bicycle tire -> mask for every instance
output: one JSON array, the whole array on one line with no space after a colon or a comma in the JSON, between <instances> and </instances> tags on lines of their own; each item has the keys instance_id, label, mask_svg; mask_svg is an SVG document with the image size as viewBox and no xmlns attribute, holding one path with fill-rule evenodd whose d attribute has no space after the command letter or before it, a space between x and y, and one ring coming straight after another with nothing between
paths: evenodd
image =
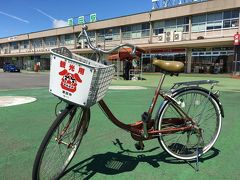
<instances>
[{"instance_id":1,"label":"bicycle tire","mask_svg":"<svg viewBox=\"0 0 240 180\"><path fill-rule=\"evenodd\" d=\"M181 131L173 133L164 134L160 134L158 138L159 142L164 150L165 150L172 156L178 159L187 160L191 160L201 156L211 149L220 134L222 118L222 114L221 108L214 95L207 90L202 88L192 87L190 88L185 88L181 89L175 93L173 93L173 98L178 101L181 107L203 130L203 134L201 138L204 141L199 145L199 139L196 132L190 131ZM159 110L159 114L156 126L157 126L158 130L162 130L173 127L180 127L186 125L173 123L166 122L166 119L173 118L179 118L179 114L173 111L177 111L171 106L171 101L165 101ZM210 125L214 126L213 127L210 132ZM210 137L207 136L211 133Z\"/></svg>"},{"instance_id":2,"label":"bicycle tire","mask_svg":"<svg viewBox=\"0 0 240 180\"><path fill-rule=\"evenodd\" d=\"M87 130L90 118L90 109L72 105L69 105L59 114L49 129L44 138L37 152L33 167L32 175L32 179L36 180L43 179L59 179L70 163L77 151L80 145L82 138ZM57 140L60 136L62 140ZM65 155L65 158L61 157ZM70 143L67 145L68 141Z\"/></svg>"}]
</instances>

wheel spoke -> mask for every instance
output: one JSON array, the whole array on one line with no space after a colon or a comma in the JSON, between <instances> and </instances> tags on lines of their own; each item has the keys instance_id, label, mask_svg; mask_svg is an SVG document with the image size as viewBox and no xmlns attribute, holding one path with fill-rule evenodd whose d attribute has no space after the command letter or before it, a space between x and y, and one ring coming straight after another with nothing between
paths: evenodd
<instances>
[{"instance_id":1,"label":"wheel spoke","mask_svg":"<svg viewBox=\"0 0 240 180\"><path fill-rule=\"evenodd\" d=\"M197 124L203 131L200 136L198 130L193 130L185 132L182 131L175 133L162 134L159 138L160 142L165 150L173 156L177 158L184 159L191 159L196 158L197 154L196 152L200 145L200 141L204 141L203 153L207 152L211 148L215 142L219 134L221 125L221 116L218 104L216 102L209 93L201 90L192 88L193 89L183 91L179 93L174 97L176 101L184 104L183 106L179 105ZM178 127L172 123L164 123L163 119L170 118L176 118L180 116L178 112L172 107L171 103L167 103L164 108L160 117L158 126L160 130L169 129L167 128ZM186 126L183 123L181 126L182 127Z\"/></svg>"},{"instance_id":2,"label":"wheel spoke","mask_svg":"<svg viewBox=\"0 0 240 180\"><path fill-rule=\"evenodd\" d=\"M89 113L83 113L84 109L80 107L74 107L74 106L70 108L66 108L63 112L59 114L52 126L50 128L44 139L36 157L33 170L33 179L53 179L58 178L61 174L66 168L72 159L75 154L82 139L83 135L83 130L87 127L80 127L78 132L76 132L78 126L86 125L86 123L80 123L83 121L89 121L89 115L90 111L88 110Z\"/></svg>"}]
</instances>

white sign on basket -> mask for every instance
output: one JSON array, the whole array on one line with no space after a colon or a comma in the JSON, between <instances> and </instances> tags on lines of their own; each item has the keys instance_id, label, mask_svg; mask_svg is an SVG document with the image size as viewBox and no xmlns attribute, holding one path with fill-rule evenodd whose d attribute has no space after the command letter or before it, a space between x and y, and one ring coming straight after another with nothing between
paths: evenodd
<instances>
[{"instance_id":1,"label":"white sign on basket","mask_svg":"<svg viewBox=\"0 0 240 180\"><path fill-rule=\"evenodd\" d=\"M90 87L94 69L83 65L81 65L76 61L65 59L64 58L53 55L51 57L50 82L49 91L55 95L61 98L74 103L85 106L87 103L88 96L90 91Z\"/></svg>"}]
</instances>

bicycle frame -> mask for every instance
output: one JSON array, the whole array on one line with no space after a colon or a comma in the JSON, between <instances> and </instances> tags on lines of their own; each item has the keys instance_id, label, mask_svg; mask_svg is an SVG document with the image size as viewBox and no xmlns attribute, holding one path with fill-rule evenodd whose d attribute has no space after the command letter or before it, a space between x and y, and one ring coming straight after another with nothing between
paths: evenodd
<instances>
[{"instance_id":1,"label":"bicycle frame","mask_svg":"<svg viewBox=\"0 0 240 180\"><path fill-rule=\"evenodd\" d=\"M152 139L156 138L161 134L165 134L172 133L180 131L186 131L190 130L195 127L194 126L195 124L191 118L185 113L174 99L160 91L166 74L163 74L156 89L150 106L148 110L148 119L146 123L143 121L137 121L136 123L132 124L125 124L115 117L111 111L103 100L101 100L98 102L102 110L106 115L112 122L113 123L120 128L125 130L131 133L132 138L137 141L149 140ZM178 118L164 119L164 121L169 123L171 122L177 124L186 124L187 121L189 121L193 124L181 127L171 128L163 130L155 130L154 126L155 122L151 117L152 113L154 109L159 96L160 95L164 99L170 101L175 109L180 114L182 118Z\"/></svg>"},{"instance_id":2,"label":"bicycle frame","mask_svg":"<svg viewBox=\"0 0 240 180\"><path fill-rule=\"evenodd\" d=\"M117 126L125 130L130 132L134 140L140 141L152 139L158 137L162 134L172 133L176 132L181 131L195 130L196 132L200 133L201 129L197 127L194 121L184 111L179 105L174 98L160 91L166 74L164 73L159 81L158 85L156 89L150 106L147 112L142 115L142 120L137 122L133 124L125 124L115 117L104 101L100 100L98 103L102 110L111 121ZM179 127L172 127L168 129L160 130L155 130L154 125L155 120L151 118L154 109L159 96L159 95L166 101L170 102L172 106L180 116L182 118L175 118L163 119L163 123L166 122L182 125L186 125ZM92 49L96 52L98 56L97 61L99 61L102 54L109 54L115 51L124 46L128 46L128 47L132 48L132 55L134 55L137 48L136 46L129 44L123 44L116 47L107 51L93 46L87 33L87 29L88 29L86 25L83 25L82 31L79 35L78 39L80 40L81 36L85 37L91 49ZM176 86L178 87L183 85L184 86L200 84L212 84L215 82L196 81L194 82L178 83L174 84L174 86L170 89L174 89ZM179 75L173 72L169 75ZM218 100L217 101L220 106L222 113L222 107Z\"/></svg>"}]
</instances>

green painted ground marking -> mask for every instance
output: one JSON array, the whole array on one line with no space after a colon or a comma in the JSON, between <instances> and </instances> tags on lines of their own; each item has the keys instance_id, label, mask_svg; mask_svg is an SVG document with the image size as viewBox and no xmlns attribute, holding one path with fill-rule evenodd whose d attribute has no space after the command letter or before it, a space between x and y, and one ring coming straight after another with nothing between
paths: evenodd
<instances>
[{"instance_id":1,"label":"green painted ground marking","mask_svg":"<svg viewBox=\"0 0 240 180\"><path fill-rule=\"evenodd\" d=\"M229 90L240 90L240 80L236 80L229 78L212 76L210 79L216 79L220 81L218 88L222 90L220 98L224 108L225 115L220 136L213 149L201 159L200 167L200 171L196 173L191 166L184 162L170 157L160 148L157 140L149 141L145 143L147 153L140 153L124 152L113 143L117 138L121 142L124 149L135 151L134 142L128 133L116 127L110 122L106 118L97 105L93 106L91 113L91 120L87 135L85 136L77 154L70 166L75 170L70 172L62 179L68 179L72 178L77 179L89 178L94 179L145 179L184 179L238 179L240 175L239 167L240 157L239 129L240 125L240 93L226 92ZM55 117L54 112L55 105L59 100L49 93L47 88L41 88L39 89L0 91L0 96L14 95L17 96L30 96L35 97L39 100L33 103L16 106L0 108L0 140L1 144L0 153L0 179L9 179L13 180L26 179L31 179L31 172L34 158L41 140ZM139 120L142 112L148 108L154 91L155 81L159 76L148 75L146 81L133 82L125 81L114 81L112 85L132 85L148 87L147 89L134 91L117 90L112 90L106 95L105 100L111 107L116 116L128 123ZM180 81L202 79L201 77L182 76L169 78L165 87L171 87L171 82Z\"/></svg>"}]
</instances>

